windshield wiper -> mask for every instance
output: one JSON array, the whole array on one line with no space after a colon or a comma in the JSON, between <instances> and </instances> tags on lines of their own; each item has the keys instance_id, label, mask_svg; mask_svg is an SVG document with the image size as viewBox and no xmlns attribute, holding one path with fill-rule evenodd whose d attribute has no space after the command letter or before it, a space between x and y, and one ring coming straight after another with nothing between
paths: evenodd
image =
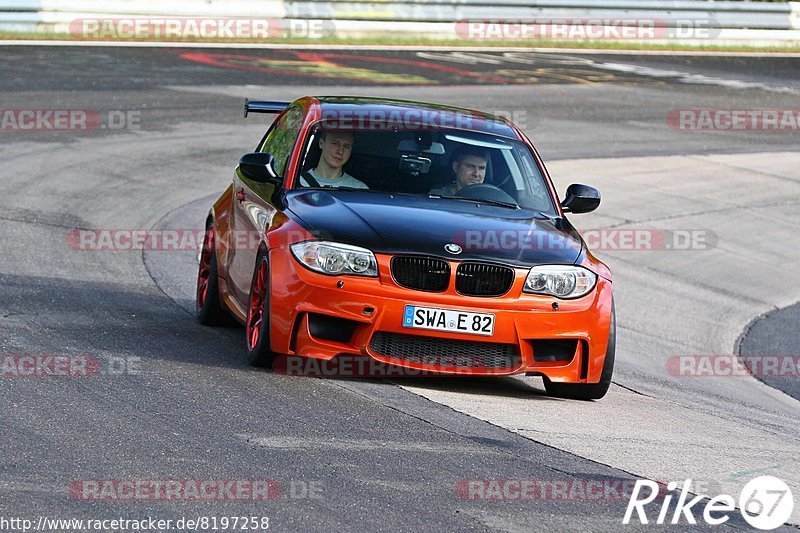
<instances>
[{"instance_id":1,"label":"windshield wiper","mask_svg":"<svg viewBox=\"0 0 800 533\"><path fill-rule=\"evenodd\" d=\"M518 204L493 200L470 198L466 197L433 195L429 195L429 198L443 198L482 203L497 206L509 208L514 209L520 209L520 206Z\"/></svg>"}]
</instances>

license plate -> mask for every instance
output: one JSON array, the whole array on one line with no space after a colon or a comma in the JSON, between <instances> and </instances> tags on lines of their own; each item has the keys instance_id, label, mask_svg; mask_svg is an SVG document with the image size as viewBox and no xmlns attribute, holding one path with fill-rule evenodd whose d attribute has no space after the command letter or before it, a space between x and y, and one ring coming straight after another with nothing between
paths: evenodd
<instances>
[{"instance_id":1,"label":"license plate","mask_svg":"<svg viewBox=\"0 0 800 533\"><path fill-rule=\"evenodd\" d=\"M403 327L444 331L489 336L493 335L495 318L494 314L476 313L447 309L443 309L406 305L404 310Z\"/></svg>"}]
</instances>

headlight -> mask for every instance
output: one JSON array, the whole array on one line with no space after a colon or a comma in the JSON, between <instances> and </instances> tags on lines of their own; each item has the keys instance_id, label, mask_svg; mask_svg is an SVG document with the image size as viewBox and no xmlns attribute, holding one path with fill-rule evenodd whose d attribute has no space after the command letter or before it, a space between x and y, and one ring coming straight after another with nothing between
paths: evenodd
<instances>
[{"instance_id":1,"label":"headlight","mask_svg":"<svg viewBox=\"0 0 800 533\"><path fill-rule=\"evenodd\" d=\"M375 277L378 275L377 263L374 254L366 249L344 244L321 241L308 241L291 245L290 247L295 258L304 265L313 270L322 273L332 275L355 275Z\"/></svg>"},{"instance_id":2,"label":"headlight","mask_svg":"<svg viewBox=\"0 0 800 533\"><path fill-rule=\"evenodd\" d=\"M574 266L545 265L532 268L528 275L522 292L550 295L560 298L577 298L585 295L594 288L596 281L596 274L582 267Z\"/></svg>"}]
</instances>

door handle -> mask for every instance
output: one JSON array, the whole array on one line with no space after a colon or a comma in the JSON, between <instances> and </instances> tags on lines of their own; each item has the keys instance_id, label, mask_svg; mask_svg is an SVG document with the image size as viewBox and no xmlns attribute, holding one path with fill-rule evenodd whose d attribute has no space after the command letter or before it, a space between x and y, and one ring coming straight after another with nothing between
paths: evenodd
<instances>
[{"instance_id":1,"label":"door handle","mask_svg":"<svg viewBox=\"0 0 800 533\"><path fill-rule=\"evenodd\" d=\"M244 188L240 189L236 192L236 196L237 200L241 203L245 201L246 197L243 189Z\"/></svg>"}]
</instances>

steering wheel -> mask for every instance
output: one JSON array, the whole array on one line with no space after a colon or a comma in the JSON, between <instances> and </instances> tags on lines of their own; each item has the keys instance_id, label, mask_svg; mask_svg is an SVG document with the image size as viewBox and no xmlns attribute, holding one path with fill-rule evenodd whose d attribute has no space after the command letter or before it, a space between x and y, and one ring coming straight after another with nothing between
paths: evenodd
<instances>
[{"instance_id":1,"label":"steering wheel","mask_svg":"<svg viewBox=\"0 0 800 533\"><path fill-rule=\"evenodd\" d=\"M493 201L507 203L514 205L518 205L514 199L503 190L493 185L484 183L472 184L462 188L455 195L471 199Z\"/></svg>"}]
</instances>

